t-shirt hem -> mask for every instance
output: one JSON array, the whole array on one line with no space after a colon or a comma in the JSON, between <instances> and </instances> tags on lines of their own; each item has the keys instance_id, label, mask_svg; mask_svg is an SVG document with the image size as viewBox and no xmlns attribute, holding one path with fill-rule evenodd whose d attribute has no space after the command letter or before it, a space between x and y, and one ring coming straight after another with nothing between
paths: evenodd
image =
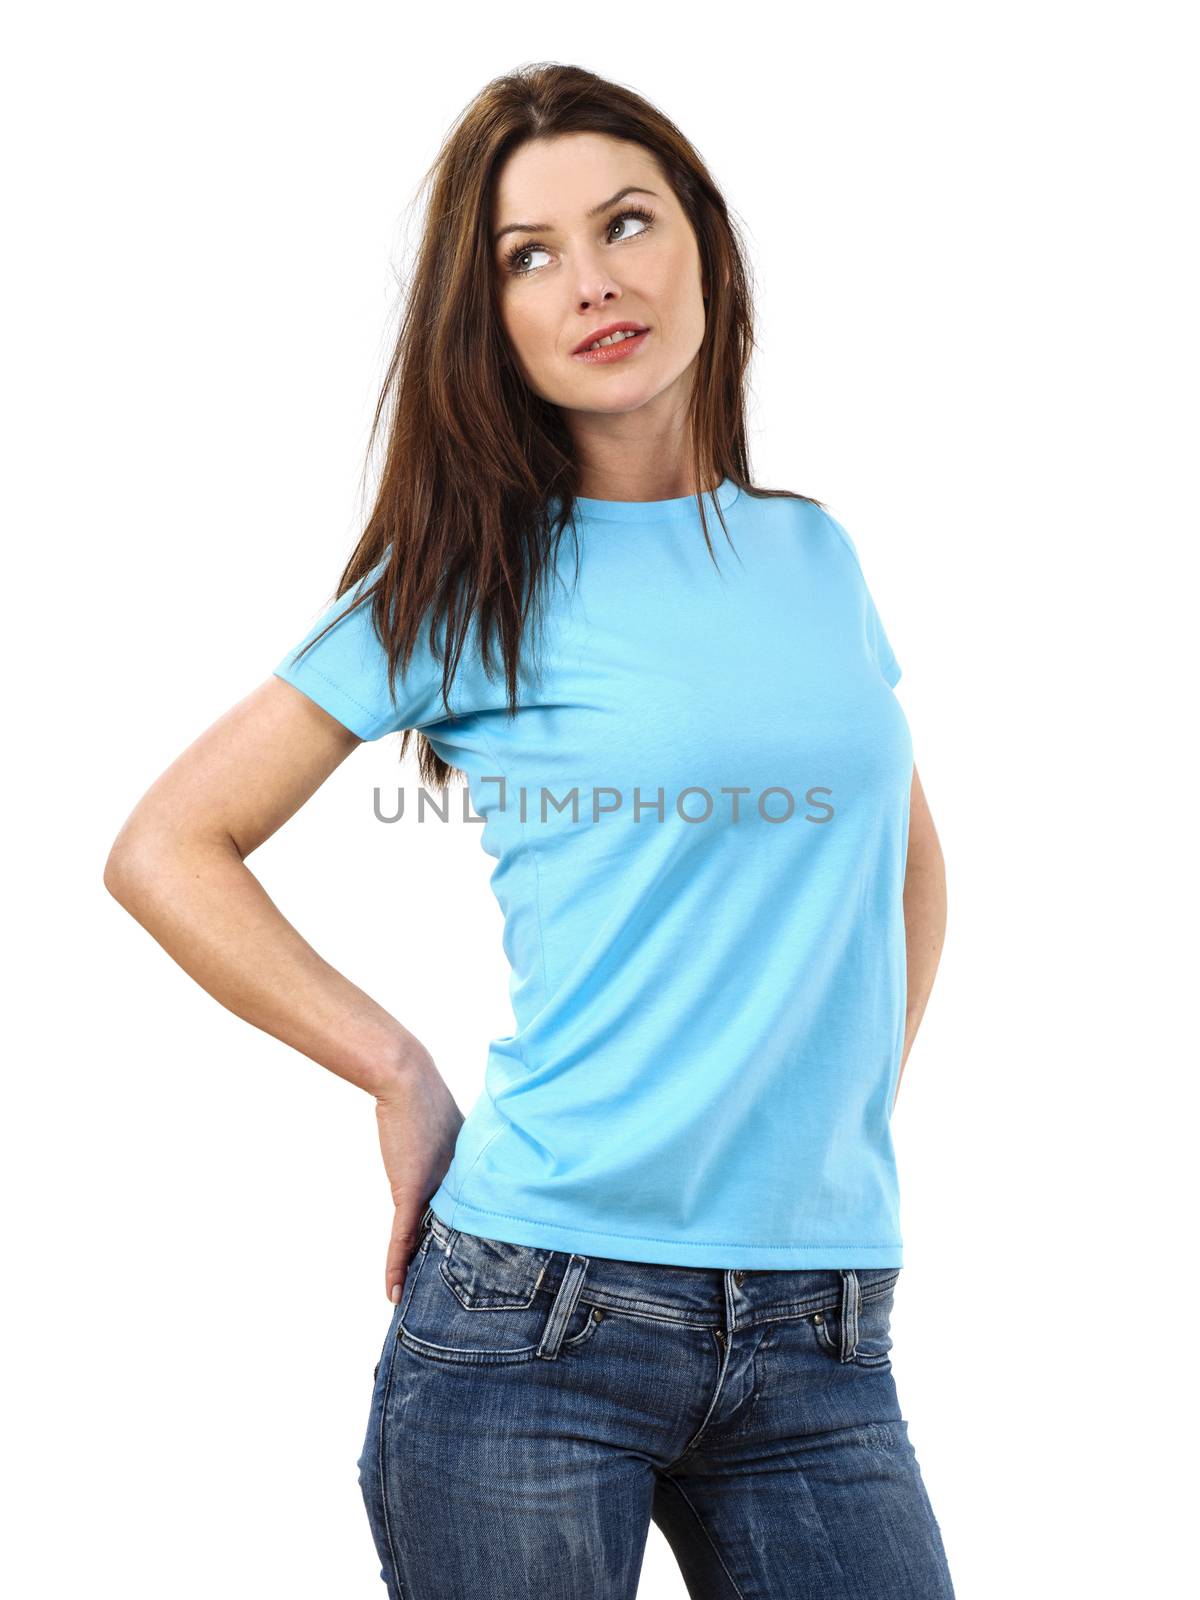
<instances>
[{"instance_id":1,"label":"t-shirt hem","mask_svg":"<svg viewBox=\"0 0 1200 1600\"><path fill-rule=\"evenodd\" d=\"M479 1207L457 1199L446 1189L440 1186L430 1201L430 1207L447 1228L519 1245L589 1256L662 1265L769 1270L836 1269L851 1267L902 1267L903 1241L881 1242L755 1244L735 1241L698 1241L640 1236L542 1221Z\"/></svg>"}]
</instances>

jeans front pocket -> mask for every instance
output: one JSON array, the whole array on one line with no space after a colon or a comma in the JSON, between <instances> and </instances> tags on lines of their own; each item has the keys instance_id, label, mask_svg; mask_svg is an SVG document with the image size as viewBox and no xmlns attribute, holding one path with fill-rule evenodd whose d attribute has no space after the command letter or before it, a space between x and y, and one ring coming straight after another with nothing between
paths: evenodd
<instances>
[{"instance_id":1,"label":"jeans front pocket","mask_svg":"<svg viewBox=\"0 0 1200 1600\"><path fill-rule=\"evenodd\" d=\"M410 1352L434 1361L499 1365L533 1361L539 1354L555 1298L545 1280L558 1281L568 1256L455 1231L446 1245L436 1239L425 1257L395 1334L400 1344ZM557 1350L560 1358L578 1353L593 1337L599 1323L591 1305L579 1299L571 1312ZM547 1271L553 1262L559 1264L557 1274Z\"/></svg>"}]
</instances>

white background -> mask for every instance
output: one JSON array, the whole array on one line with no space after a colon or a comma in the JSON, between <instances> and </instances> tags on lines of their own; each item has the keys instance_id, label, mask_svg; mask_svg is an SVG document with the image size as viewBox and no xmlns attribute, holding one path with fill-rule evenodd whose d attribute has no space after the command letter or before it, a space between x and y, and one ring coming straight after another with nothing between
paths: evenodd
<instances>
[{"instance_id":1,"label":"white background","mask_svg":"<svg viewBox=\"0 0 1200 1600\"><path fill-rule=\"evenodd\" d=\"M329 598L363 516L366 431L395 324L397 274L420 228L413 197L451 120L491 76L534 59L574 62L628 83L664 108L701 150L748 237L758 314L752 419L755 481L818 495L851 531L904 674L898 690L948 864L946 953L896 1108L906 1259L893 1322L895 1376L962 1600L1179 1593L1194 1567L1191 1185L1197 1056L1188 990L1195 976L1196 438L1195 55L1185 48L1182 7L1063 4L620 8L210 4L37 6L5 30L5 455L9 1056L4 1143L7 1588L15 1595L369 1600L383 1593L354 1469L389 1309L381 1289L390 1207L369 1097L222 1009L103 890L107 847L140 794L195 736L261 681ZM416 782L389 739L361 748L250 865L295 926L429 1045L465 1112L479 1091L488 1038L511 1029L499 920L477 827L383 827L370 819L372 787ZM651 1528L641 1594L651 1600L685 1595L667 1544Z\"/></svg>"}]
</instances>

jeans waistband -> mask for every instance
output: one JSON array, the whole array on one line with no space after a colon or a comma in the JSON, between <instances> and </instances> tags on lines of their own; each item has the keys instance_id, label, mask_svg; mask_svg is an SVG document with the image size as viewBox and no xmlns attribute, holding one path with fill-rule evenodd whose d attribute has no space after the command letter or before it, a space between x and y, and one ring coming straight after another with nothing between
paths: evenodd
<instances>
[{"instance_id":1,"label":"jeans waistband","mask_svg":"<svg viewBox=\"0 0 1200 1600\"><path fill-rule=\"evenodd\" d=\"M420 1225L423 1243L426 1229L446 1259L454 1258L456 1272L515 1292L527 1287L530 1298L539 1293L554 1297L565 1282L581 1303L705 1327L730 1328L836 1310L845 1360L854 1354L861 1304L893 1290L901 1268L737 1270L627 1261L492 1240L453 1229L427 1206Z\"/></svg>"}]
</instances>

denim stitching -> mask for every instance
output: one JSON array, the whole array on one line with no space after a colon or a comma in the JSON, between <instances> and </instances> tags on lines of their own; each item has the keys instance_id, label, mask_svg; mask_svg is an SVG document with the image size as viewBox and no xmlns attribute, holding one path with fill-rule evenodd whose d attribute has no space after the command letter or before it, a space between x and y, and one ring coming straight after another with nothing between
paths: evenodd
<instances>
[{"instance_id":1,"label":"denim stitching","mask_svg":"<svg viewBox=\"0 0 1200 1600\"><path fill-rule=\"evenodd\" d=\"M458 1347L445 1347L422 1340L401 1324L397 1331L398 1342L415 1354L450 1364L483 1365L523 1364L535 1359L541 1347L540 1343L501 1351L487 1351ZM580 1333L562 1341L560 1350L577 1350L593 1337L600 1325L590 1316Z\"/></svg>"},{"instance_id":2,"label":"denim stitching","mask_svg":"<svg viewBox=\"0 0 1200 1600\"><path fill-rule=\"evenodd\" d=\"M689 1315L674 1315L660 1307L655 1307L643 1301L631 1301L613 1292L594 1287L589 1289L585 1286L581 1301L625 1315L680 1326L703 1328L719 1327L720 1323L695 1319ZM816 1312L831 1312L837 1309L838 1299L810 1297L806 1300L779 1303L761 1308L753 1316L739 1324L739 1329L806 1318ZM861 1297L863 1303L874 1301L892 1292L893 1282L884 1284L870 1293L864 1290ZM540 1292L553 1293L551 1285Z\"/></svg>"},{"instance_id":3,"label":"denim stitching","mask_svg":"<svg viewBox=\"0 0 1200 1600\"><path fill-rule=\"evenodd\" d=\"M669 1474L663 1474L663 1479L677 1490L695 1519L698 1526L711 1547L738 1600L745 1600L743 1593L737 1584L722 1555L721 1551L707 1526L680 1482Z\"/></svg>"},{"instance_id":4,"label":"denim stitching","mask_svg":"<svg viewBox=\"0 0 1200 1600\"><path fill-rule=\"evenodd\" d=\"M409 1264L402 1296L404 1308L397 1321L395 1332L390 1339L389 1362L380 1415L378 1461L380 1502L389 1555L396 1591L396 1600L405 1600L405 1591L400 1576L388 1507L385 1462L385 1441L388 1405L396 1361L395 1345L403 1343L403 1321L410 1308L413 1291L428 1258L428 1253L425 1247L426 1239Z\"/></svg>"}]
</instances>

